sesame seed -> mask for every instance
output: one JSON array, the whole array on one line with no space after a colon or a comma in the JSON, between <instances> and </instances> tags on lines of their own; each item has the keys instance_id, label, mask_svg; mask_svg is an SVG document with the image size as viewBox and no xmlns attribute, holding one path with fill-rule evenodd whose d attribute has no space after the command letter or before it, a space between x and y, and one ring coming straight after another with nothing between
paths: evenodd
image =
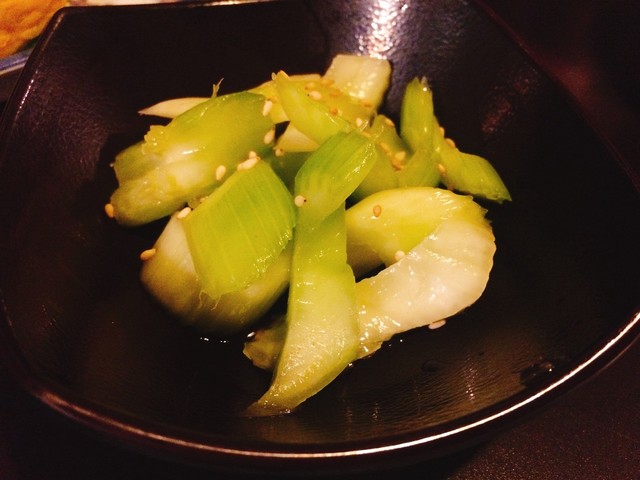
<instances>
[{"instance_id":1,"label":"sesame seed","mask_svg":"<svg viewBox=\"0 0 640 480\"><path fill-rule=\"evenodd\" d=\"M394 155L394 157L396 160L403 161L406 157L406 151L402 150L401 151L397 151Z\"/></svg>"},{"instance_id":2,"label":"sesame seed","mask_svg":"<svg viewBox=\"0 0 640 480\"><path fill-rule=\"evenodd\" d=\"M380 146L386 154L390 154L391 152L391 148L388 143L384 142L380 142L379 144Z\"/></svg>"},{"instance_id":3,"label":"sesame seed","mask_svg":"<svg viewBox=\"0 0 640 480\"><path fill-rule=\"evenodd\" d=\"M262 113L263 116L267 116L271 111L273 106L273 101L268 99L269 100L266 100L263 106Z\"/></svg>"},{"instance_id":4,"label":"sesame seed","mask_svg":"<svg viewBox=\"0 0 640 480\"><path fill-rule=\"evenodd\" d=\"M320 100L322 99L322 95L319 91L315 90L311 90L308 95L313 99L316 100Z\"/></svg>"},{"instance_id":5,"label":"sesame seed","mask_svg":"<svg viewBox=\"0 0 640 480\"><path fill-rule=\"evenodd\" d=\"M446 138L446 141L451 147L456 148L455 142L450 138Z\"/></svg>"},{"instance_id":6,"label":"sesame seed","mask_svg":"<svg viewBox=\"0 0 640 480\"><path fill-rule=\"evenodd\" d=\"M285 152L284 149L278 147L277 149L276 147L274 152L277 157L281 157L284 156Z\"/></svg>"},{"instance_id":7,"label":"sesame seed","mask_svg":"<svg viewBox=\"0 0 640 480\"><path fill-rule=\"evenodd\" d=\"M446 320L442 319L428 324L428 328L434 330L439 328L445 325L446 324Z\"/></svg>"},{"instance_id":8,"label":"sesame seed","mask_svg":"<svg viewBox=\"0 0 640 480\"><path fill-rule=\"evenodd\" d=\"M297 207L301 207L305 204L307 200L304 196L300 195L297 195L294 199L294 203Z\"/></svg>"},{"instance_id":9,"label":"sesame seed","mask_svg":"<svg viewBox=\"0 0 640 480\"><path fill-rule=\"evenodd\" d=\"M437 166L437 168L439 172L442 176L446 175L446 170L444 166L440 163L438 163Z\"/></svg>"},{"instance_id":10,"label":"sesame seed","mask_svg":"<svg viewBox=\"0 0 640 480\"><path fill-rule=\"evenodd\" d=\"M258 156L256 152L252 150L250 152L249 150L248 157L250 159L257 158Z\"/></svg>"},{"instance_id":11,"label":"sesame seed","mask_svg":"<svg viewBox=\"0 0 640 480\"><path fill-rule=\"evenodd\" d=\"M376 204L373 208L373 213L374 217L379 218L382 212L382 206L378 204Z\"/></svg>"},{"instance_id":12,"label":"sesame seed","mask_svg":"<svg viewBox=\"0 0 640 480\"><path fill-rule=\"evenodd\" d=\"M400 250L399 250L395 252L394 257L395 260L398 261L404 257L406 255L404 251Z\"/></svg>"},{"instance_id":13,"label":"sesame seed","mask_svg":"<svg viewBox=\"0 0 640 480\"><path fill-rule=\"evenodd\" d=\"M359 117L355 119L355 123L357 127L361 127L363 125L364 121Z\"/></svg>"},{"instance_id":14,"label":"sesame seed","mask_svg":"<svg viewBox=\"0 0 640 480\"><path fill-rule=\"evenodd\" d=\"M250 156L248 159L242 162L237 166L237 170L242 171L248 170L252 168L257 164L260 159L257 156L253 157Z\"/></svg>"},{"instance_id":15,"label":"sesame seed","mask_svg":"<svg viewBox=\"0 0 640 480\"><path fill-rule=\"evenodd\" d=\"M445 135L445 131L444 127L440 126L439 130L440 130L441 135L443 136Z\"/></svg>"},{"instance_id":16,"label":"sesame seed","mask_svg":"<svg viewBox=\"0 0 640 480\"><path fill-rule=\"evenodd\" d=\"M390 119L391 118L385 117L384 121L388 126L395 127L395 123Z\"/></svg>"},{"instance_id":17,"label":"sesame seed","mask_svg":"<svg viewBox=\"0 0 640 480\"><path fill-rule=\"evenodd\" d=\"M149 260L151 258L155 255L157 251L155 248L153 248L145 250L141 253L139 258L143 261Z\"/></svg>"},{"instance_id":18,"label":"sesame seed","mask_svg":"<svg viewBox=\"0 0 640 480\"><path fill-rule=\"evenodd\" d=\"M218 181L222 180L226 173L227 169L228 168L224 165L219 165L216 169L215 173L215 177L217 181Z\"/></svg>"},{"instance_id":19,"label":"sesame seed","mask_svg":"<svg viewBox=\"0 0 640 480\"><path fill-rule=\"evenodd\" d=\"M395 156L391 158L391 164L392 168L396 171L399 171L403 169L404 168L404 164L396 159Z\"/></svg>"},{"instance_id":20,"label":"sesame seed","mask_svg":"<svg viewBox=\"0 0 640 480\"><path fill-rule=\"evenodd\" d=\"M316 85L315 82L311 81L310 81L305 84L305 89L307 90L311 90L315 89Z\"/></svg>"},{"instance_id":21,"label":"sesame seed","mask_svg":"<svg viewBox=\"0 0 640 480\"><path fill-rule=\"evenodd\" d=\"M270 143L274 140L275 136L275 129L270 129L265 135L263 139L263 141L265 144L269 144Z\"/></svg>"},{"instance_id":22,"label":"sesame seed","mask_svg":"<svg viewBox=\"0 0 640 480\"><path fill-rule=\"evenodd\" d=\"M115 209L113 205L114 204L108 203L104 206L105 214L110 218L114 218L115 216Z\"/></svg>"},{"instance_id":23,"label":"sesame seed","mask_svg":"<svg viewBox=\"0 0 640 480\"><path fill-rule=\"evenodd\" d=\"M191 213L192 209L189 207L185 207L177 214L177 218L180 219L182 219L186 217Z\"/></svg>"},{"instance_id":24,"label":"sesame seed","mask_svg":"<svg viewBox=\"0 0 640 480\"><path fill-rule=\"evenodd\" d=\"M320 82L321 82L321 84L328 86L333 84L335 81L334 79L326 77L323 77Z\"/></svg>"}]
</instances>

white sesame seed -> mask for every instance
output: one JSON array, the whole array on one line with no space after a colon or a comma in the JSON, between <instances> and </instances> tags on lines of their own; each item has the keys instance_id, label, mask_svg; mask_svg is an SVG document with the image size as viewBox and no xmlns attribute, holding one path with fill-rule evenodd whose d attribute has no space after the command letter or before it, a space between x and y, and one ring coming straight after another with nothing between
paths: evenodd
<instances>
[{"instance_id":1,"label":"white sesame seed","mask_svg":"<svg viewBox=\"0 0 640 480\"><path fill-rule=\"evenodd\" d=\"M437 168L440 174L444 176L446 174L446 170L444 166L440 163L438 163L437 166Z\"/></svg>"},{"instance_id":2,"label":"white sesame seed","mask_svg":"<svg viewBox=\"0 0 640 480\"><path fill-rule=\"evenodd\" d=\"M108 203L104 206L105 214L110 218L114 218L115 216L115 209L113 205L114 204Z\"/></svg>"},{"instance_id":3,"label":"white sesame seed","mask_svg":"<svg viewBox=\"0 0 640 480\"><path fill-rule=\"evenodd\" d=\"M397 151L394 155L395 160L402 161L406 158L406 151L402 150L401 151Z\"/></svg>"},{"instance_id":4,"label":"white sesame seed","mask_svg":"<svg viewBox=\"0 0 640 480\"><path fill-rule=\"evenodd\" d=\"M404 251L400 250L399 250L395 252L394 257L395 260L398 261L404 257L406 255Z\"/></svg>"},{"instance_id":5,"label":"white sesame seed","mask_svg":"<svg viewBox=\"0 0 640 480\"><path fill-rule=\"evenodd\" d=\"M192 209L189 207L185 207L177 214L177 218L180 219L182 219L186 217L191 213Z\"/></svg>"},{"instance_id":6,"label":"white sesame seed","mask_svg":"<svg viewBox=\"0 0 640 480\"><path fill-rule=\"evenodd\" d=\"M434 330L439 328L445 325L446 324L446 320L442 319L428 324L428 328Z\"/></svg>"},{"instance_id":7,"label":"white sesame seed","mask_svg":"<svg viewBox=\"0 0 640 480\"><path fill-rule=\"evenodd\" d=\"M275 136L275 129L270 129L265 135L263 139L263 141L265 144L269 144L270 143L274 140Z\"/></svg>"},{"instance_id":8,"label":"white sesame seed","mask_svg":"<svg viewBox=\"0 0 640 480\"><path fill-rule=\"evenodd\" d=\"M381 213L382 213L382 209L381 205L378 204L373 207L373 214L375 218L380 217Z\"/></svg>"},{"instance_id":9,"label":"white sesame seed","mask_svg":"<svg viewBox=\"0 0 640 480\"><path fill-rule=\"evenodd\" d=\"M316 100L320 100L322 99L322 95L319 91L315 90L311 90L308 95L313 99Z\"/></svg>"},{"instance_id":10,"label":"white sesame seed","mask_svg":"<svg viewBox=\"0 0 640 480\"><path fill-rule=\"evenodd\" d=\"M385 117L384 121L388 126L395 127L395 123L390 119L391 118Z\"/></svg>"},{"instance_id":11,"label":"white sesame seed","mask_svg":"<svg viewBox=\"0 0 640 480\"><path fill-rule=\"evenodd\" d=\"M357 127L361 127L363 125L364 121L359 117L357 119L356 117L355 123Z\"/></svg>"},{"instance_id":12,"label":"white sesame seed","mask_svg":"<svg viewBox=\"0 0 640 480\"><path fill-rule=\"evenodd\" d=\"M307 200L304 196L300 195L297 195L294 199L294 203L297 207L301 207L305 204Z\"/></svg>"},{"instance_id":13,"label":"white sesame seed","mask_svg":"<svg viewBox=\"0 0 640 480\"><path fill-rule=\"evenodd\" d=\"M257 164L260 159L256 156L257 157L250 157L246 160L237 165L237 170L241 171L244 170L248 170L252 168Z\"/></svg>"},{"instance_id":14,"label":"white sesame seed","mask_svg":"<svg viewBox=\"0 0 640 480\"><path fill-rule=\"evenodd\" d=\"M266 100L263 106L262 113L263 116L267 116L271 111L273 106L273 101L268 99L269 100Z\"/></svg>"},{"instance_id":15,"label":"white sesame seed","mask_svg":"<svg viewBox=\"0 0 640 480\"><path fill-rule=\"evenodd\" d=\"M216 168L215 175L216 180L218 181L222 180L226 173L227 169L227 167L226 166L221 164Z\"/></svg>"},{"instance_id":16,"label":"white sesame seed","mask_svg":"<svg viewBox=\"0 0 640 480\"><path fill-rule=\"evenodd\" d=\"M280 148L276 148L274 152L277 157L280 157L284 156L285 152L284 149Z\"/></svg>"},{"instance_id":17,"label":"white sesame seed","mask_svg":"<svg viewBox=\"0 0 640 480\"><path fill-rule=\"evenodd\" d=\"M151 249L144 250L140 255L140 259L143 261L149 260L149 259L153 257L156 253L157 252L155 248L151 248Z\"/></svg>"},{"instance_id":18,"label":"white sesame seed","mask_svg":"<svg viewBox=\"0 0 640 480\"><path fill-rule=\"evenodd\" d=\"M257 158L258 156L256 152L252 150L250 152L249 150L248 157L250 159Z\"/></svg>"},{"instance_id":19,"label":"white sesame seed","mask_svg":"<svg viewBox=\"0 0 640 480\"><path fill-rule=\"evenodd\" d=\"M456 146L454 141L450 138L446 138L446 142L452 147L455 148Z\"/></svg>"}]
</instances>

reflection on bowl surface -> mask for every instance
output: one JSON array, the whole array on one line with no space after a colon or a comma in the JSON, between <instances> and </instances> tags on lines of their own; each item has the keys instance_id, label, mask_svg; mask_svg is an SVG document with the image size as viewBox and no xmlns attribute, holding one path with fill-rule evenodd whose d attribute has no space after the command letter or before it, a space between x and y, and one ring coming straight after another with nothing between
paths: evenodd
<instances>
[{"instance_id":1,"label":"reflection on bowl surface","mask_svg":"<svg viewBox=\"0 0 640 480\"><path fill-rule=\"evenodd\" d=\"M0 163L0 289L3 306L2 329L9 361L29 389L51 406L99 431L148 451L218 466L261 468L309 465L330 468L367 468L383 462L427 458L469 443L523 414L589 374L601 361L581 370L606 346L617 352L636 331L640 252L630 232L640 221L639 196L607 151L548 78L478 10L462 0L404 2L330 1L262 2L230 5L71 10L63 14L51 35L37 47L5 112ZM432 86L441 123L461 147L488 157L504 178L514 198L510 204L488 205L498 247L490 282L481 300L438 330L418 330L394 339L373 357L356 364L293 415L251 420L237 414L265 390L270 378L243 358L240 339L207 339L182 326L154 303L139 284L139 253L153 241L161 225L122 229L103 215L103 206L116 185L110 165L116 152L144 135L150 121L135 112L166 97L210 95L212 85L224 77L223 92L251 87L281 68L292 74L324 70L335 53L379 54L392 60L393 77L383 111L397 119L402 88L413 76L427 76Z\"/></svg>"}]
</instances>

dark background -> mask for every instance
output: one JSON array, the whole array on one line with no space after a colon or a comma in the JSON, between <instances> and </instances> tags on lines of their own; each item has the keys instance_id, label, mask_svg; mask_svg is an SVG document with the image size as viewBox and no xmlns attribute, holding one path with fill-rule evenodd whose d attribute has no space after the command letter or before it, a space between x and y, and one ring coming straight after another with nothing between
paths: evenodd
<instances>
[{"instance_id":1,"label":"dark background","mask_svg":"<svg viewBox=\"0 0 640 480\"><path fill-rule=\"evenodd\" d=\"M562 397L533 417L477 446L449 457L388 472L379 472L350 478L458 479L491 480L510 479L640 479L640 386L637 379L640 372L640 342L636 342L611 365L590 381ZM629 168L640 171L640 41L640 1L565 0L488 0L483 3L488 11L543 68L560 83L581 107L587 120L604 132L613 147L626 157L635 159ZM245 477L180 465L127 450L91 435L65 418L46 408L18 387L4 365L0 364L0 480L120 479L126 480L143 478L198 480L207 478L240 479Z\"/></svg>"}]
</instances>

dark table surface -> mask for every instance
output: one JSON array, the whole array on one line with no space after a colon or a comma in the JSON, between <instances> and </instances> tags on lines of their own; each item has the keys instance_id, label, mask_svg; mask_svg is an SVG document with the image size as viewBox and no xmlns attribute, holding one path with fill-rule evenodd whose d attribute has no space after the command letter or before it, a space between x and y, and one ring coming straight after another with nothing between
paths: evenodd
<instances>
[{"instance_id":1,"label":"dark table surface","mask_svg":"<svg viewBox=\"0 0 640 480\"><path fill-rule=\"evenodd\" d=\"M545 479L640 479L640 341L636 343L594 378L560 398L533 417L477 446L449 457L388 472L378 472L349 478L459 479L490 480ZM640 69L640 2L633 0L602 1L598 0L486 0L492 15L541 66L556 78L581 107L587 120L603 131L607 140L623 155L630 159L629 168L640 171ZM42 405L19 387L4 365L0 363L0 480L122 479L195 480L210 478L249 478L227 473L207 471L134 452L94 436Z\"/></svg>"}]
</instances>

